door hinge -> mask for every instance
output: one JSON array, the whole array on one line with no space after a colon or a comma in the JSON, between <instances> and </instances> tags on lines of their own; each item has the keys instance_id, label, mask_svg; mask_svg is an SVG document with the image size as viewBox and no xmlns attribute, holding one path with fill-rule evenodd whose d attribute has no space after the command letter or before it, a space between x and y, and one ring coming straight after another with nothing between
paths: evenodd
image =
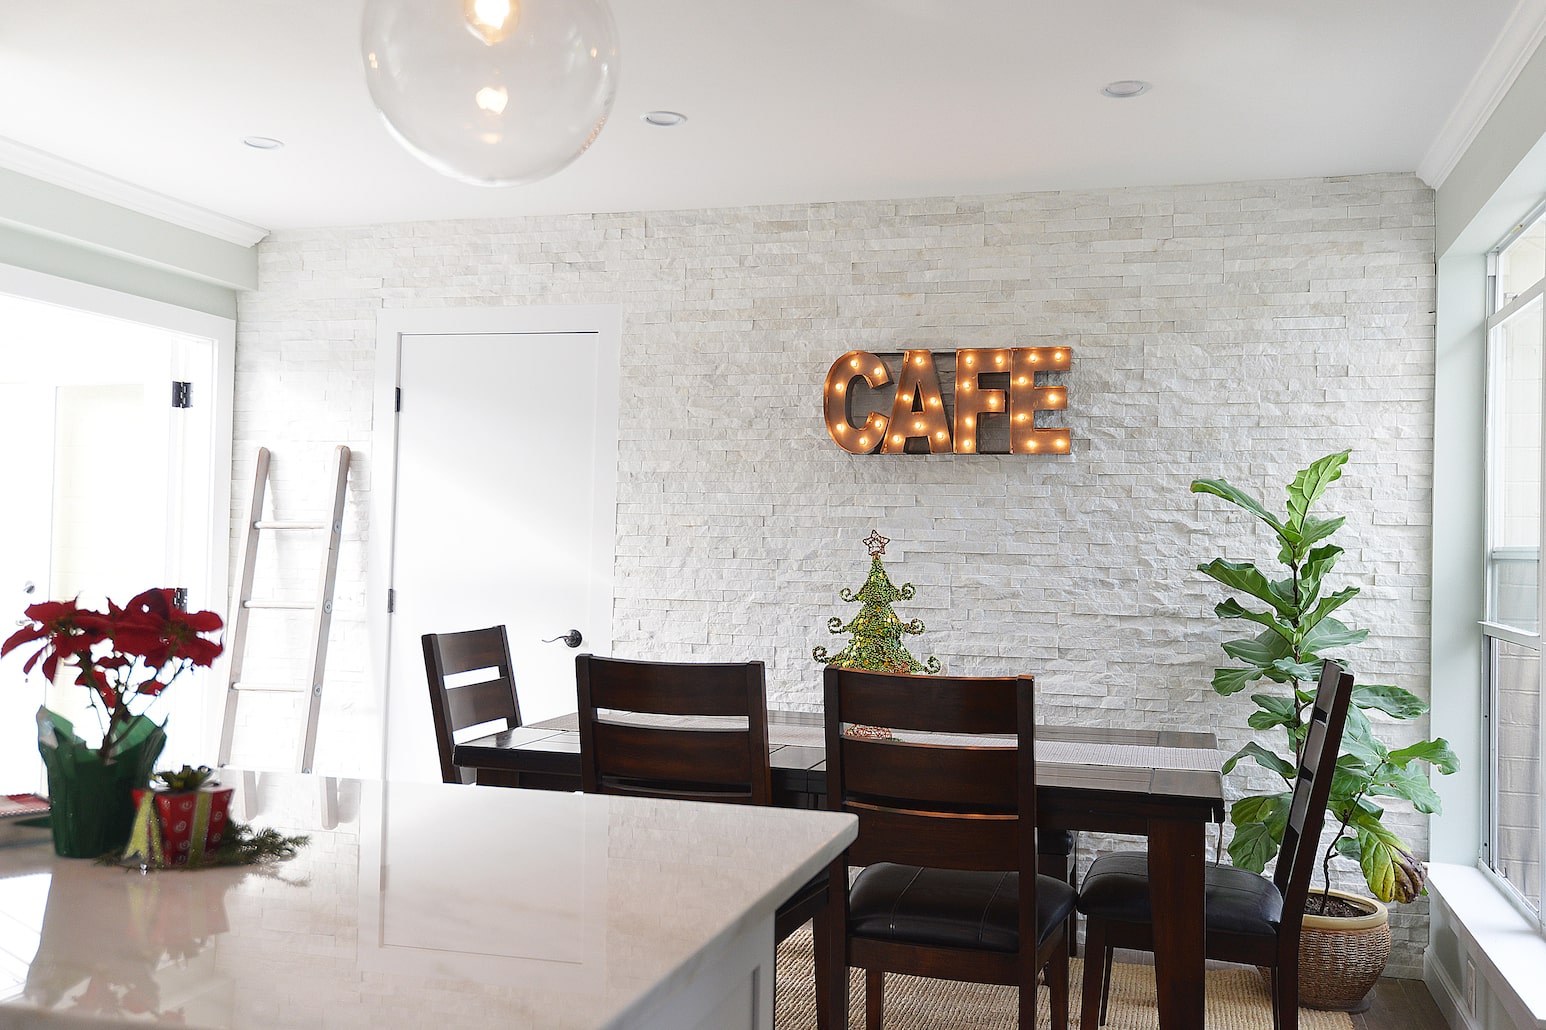
<instances>
[{"instance_id":1,"label":"door hinge","mask_svg":"<svg viewBox=\"0 0 1546 1030\"><path fill-rule=\"evenodd\" d=\"M392 614L395 610L395 589L389 587L387 601L387 612Z\"/></svg>"},{"instance_id":2,"label":"door hinge","mask_svg":"<svg viewBox=\"0 0 1546 1030\"><path fill-rule=\"evenodd\" d=\"M186 610L188 602L188 588L184 587L174 588L173 595L173 604L175 608Z\"/></svg>"},{"instance_id":3,"label":"door hinge","mask_svg":"<svg viewBox=\"0 0 1546 1030\"><path fill-rule=\"evenodd\" d=\"M183 409L191 408L191 383L186 381L172 381L172 407Z\"/></svg>"},{"instance_id":4,"label":"door hinge","mask_svg":"<svg viewBox=\"0 0 1546 1030\"><path fill-rule=\"evenodd\" d=\"M395 391L395 411L401 413L401 408L402 392L399 386Z\"/></svg>"}]
</instances>

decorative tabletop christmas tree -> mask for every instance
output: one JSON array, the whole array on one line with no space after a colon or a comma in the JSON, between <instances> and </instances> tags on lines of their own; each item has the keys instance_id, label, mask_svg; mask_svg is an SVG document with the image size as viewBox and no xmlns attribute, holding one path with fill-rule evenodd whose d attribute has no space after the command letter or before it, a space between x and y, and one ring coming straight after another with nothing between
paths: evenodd
<instances>
[{"instance_id":1,"label":"decorative tabletop christmas tree","mask_svg":"<svg viewBox=\"0 0 1546 1030\"><path fill-rule=\"evenodd\" d=\"M832 634L848 633L852 636L846 647L835 655L828 655L826 647L818 646L812 650L815 661L836 667L898 673L939 673L942 668L937 657L930 656L926 664L919 662L902 643L902 634L922 634L926 629L919 618L903 623L891 608L892 601L911 600L915 593L914 585L906 582L899 590L890 580L880 558L890 540L873 531L864 541L872 559L869 575L863 587L856 594L845 587L839 595L846 602L862 602L862 608L846 626L838 615L829 619L828 628Z\"/></svg>"}]
</instances>

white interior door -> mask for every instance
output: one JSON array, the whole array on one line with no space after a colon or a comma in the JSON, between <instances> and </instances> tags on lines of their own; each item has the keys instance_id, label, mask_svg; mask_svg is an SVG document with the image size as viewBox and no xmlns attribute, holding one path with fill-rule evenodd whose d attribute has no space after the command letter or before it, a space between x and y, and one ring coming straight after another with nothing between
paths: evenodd
<instances>
[{"instance_id":1,"label":"white interior door","mask_svg":"<svg viewBox=\"0 0 1546 1030\"><path fill-rule=\"evenodd\" d=\"M615 522L616 339L597 332L401 334L391 581L394 609L390 618L386 769L392 778L439 779L420 638L425 632L448 632L502 624L507 627L522 713L528 723L575 710L573 657L582 651L609 652ZM578 651L554 640L573 628L584 636Z\"/></svg>"}]
</instances>

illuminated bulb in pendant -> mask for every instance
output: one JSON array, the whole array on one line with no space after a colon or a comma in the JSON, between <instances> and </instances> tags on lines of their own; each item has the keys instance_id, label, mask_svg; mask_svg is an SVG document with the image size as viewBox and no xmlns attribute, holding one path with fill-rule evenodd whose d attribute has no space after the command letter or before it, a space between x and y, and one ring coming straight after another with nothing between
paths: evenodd
<instances>
[{"instance_id":1,"label":"illuminated bulb in pendant","mask_svg":"<svg viewBox=\"0 0 1546 1030\"><path fill-rule=\"evenodd\" d=\"M463 14L468 30L487 45L492 46L507 38L519 20L519 6L509 0L463 0Z\"/></svg>"},{"instance_id":2,"label":"illuminated bulb in pendant","mask_svg":"<svg viewBox=\"0 0 1546 1030\"><path fill-rule=\"evenodd\" d=\"M508 93L504 87L483 87L476 92L474 100L480 109L490 114L497 116L503 113L508 103Z\"/></svg>"}]
</instances>

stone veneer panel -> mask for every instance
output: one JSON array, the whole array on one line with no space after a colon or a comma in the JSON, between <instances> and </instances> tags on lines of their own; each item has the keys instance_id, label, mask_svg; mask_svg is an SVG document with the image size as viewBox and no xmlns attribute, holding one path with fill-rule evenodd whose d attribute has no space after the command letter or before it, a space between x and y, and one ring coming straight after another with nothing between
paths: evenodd
<instances>
[{"instance_id":1,"label":"stone veneer panel","mask_svg":"<svg viewBox=\"0 0 1546 1030\"><path fill-rule=\"evenodd\" d=\"M897 610L929 627L909 644L959 674L1035 673L1043 721L1212 729L1231 750L1247 739L1248 699L1216 699L1208 684L1228 629L1211 612L1222 593L1194 568L1214 556L1263 558L1271 545L1246 517L1187 489L1192 478L1223 476L1279 507L1291 473L1319 455L1349 446L1355 453L1326 510L1351 514L1339 580L1363 585L1348 620L1374 632L1353 658L1360 675L1428 694L1435 289L1432 192L1410 175L1383 175L1102 191L392 225L276 233L260 246L261 287L239 303L236 424L238 501L243 503L256 446L275 449L275 504L282 513L317 508L333 443L356 448L319 758L322 767L351 769L347 739L372 731L355 712L367 691L363 572L376 314L383 307L617 303L624 310L615 620L617 654L668 659L764 659L773 705L818 705L821 669L809 657L831 615L851 616L837 591L862 584L868 562L860 541L873 528L890 537L888 569L919 592ZM829 364L845 350L1072 345L1068 412L1052 421L1073 430L1072 453L1064 457L847 455L826 438L820 391ZM276 750L248 756L268 764L287 762L293 738L283 711L252 706L242 738ZM1427 918L1424 904L1394 912L1395 971L1417 974ZM264 556L269 577L309 590L314 567L300 545ZM1396 824L1425 854L1426 820L1403 815ZM304 656L304 646L280 633L266 650ZM1390 736L1403 743L1426 728L1400 726Z\"/></svg>"}]
</instances>

